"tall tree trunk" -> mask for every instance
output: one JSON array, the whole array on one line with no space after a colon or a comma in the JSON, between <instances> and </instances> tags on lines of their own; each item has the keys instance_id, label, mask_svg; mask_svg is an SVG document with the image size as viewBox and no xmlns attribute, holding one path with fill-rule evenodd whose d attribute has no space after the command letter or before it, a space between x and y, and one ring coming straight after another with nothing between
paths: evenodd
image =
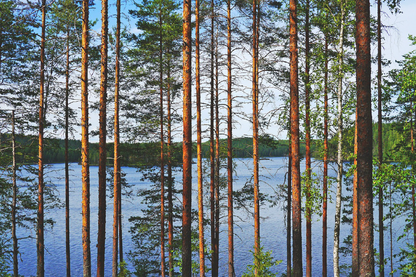
<instances>
[{"instance_id":1,"label":"tall tree trunk","mask_svg":"<svg viewBox=\"0 0 416 277\"><path fill-rule=\"evenodd\" d=\"M82 172L82 216L83 214L82 226L83 262L83 277L91 277L91 261L90 238L90 188L89 167L88 122L88 46L88 36L89 29L88 25L89 17L89 0L83 0L83 13L82 36L82 57L81 80L81 108L82 116L81 120L82 134L81 148Z\"/></svg>"},{"instance_id":2,"label":"tall tree trunk","mask_svg":"<svg viewBox=\"0 0 416 277\"><path fill-rule=\"evenodd\" d=\"M173 277L174 268L173 259L173 197L172 193L173 187L172 174L171 151L172 151L171 146L172 142L171 127L171 88L170 83L171 79L170 74L170 66L169 47L168 51L167 82L167 129L168 151L167 169L168 185L168 233L169 255L169 277Z\"/></svg>"},{"instance_id":3,"label":"tall tree trunk","mask_svg":"<svg viewBox=\"0 0 416 277\"><path fill-rule=\"evenodd\" d=\"M163 107L163 33L162 28L163 24L162 11L160 6L159 25L160 29L161 27L159 46L159 71L160 77L159 75L160 107L159 115L160 117L160 152L160 175L161 197L161 216L160 223L161 231L160 235L161 247L161 276L164 277L166 269L165 264L165 209L165 194L164 171L164 140L163 127L164 123L163 116L164 118Z\"/></svg>"},{"instance_id":4,"label":"tall tree trunk","mask_svg":"<svg viewBox=\"0 0 416 277\"><path fill-rule=\"evenodd\" d=\"M66 53L66 72L65 101L65 195L66 233L66 273L67 277L71 277L70 260L70 224L69 191L69 147L68 143L69 141L69 76L69 68L70 64L69 55L69 27L67 30Z\"/></svg>"},{"instance_id":5,"label":"tall tree trunk","mask_svg":"<svg viewBox=\"0 0 416 277\"><path fill-rule=\"evenodd\" d=\"M40 59L41 63L40 68L40 87L39 110L39 149L38 166L39 170L38 175L38 203L37 226L37 276L42 277L44 276L44 171L43 173L44 165L43 157L44 123L45 118L44 111L45 102L44 99L44 92L45 70L45 46L46 24L46 0L42 0L42 15L41 48Z\"/></svg>"},{"instance_id":6,"label":"tall tree trunk","mask_svg":"<svg viewBox=\"0 0 416 277\"><path fill-rule=\"evenodd\" d=\"M195 32L196 62L196 95L197 117L197 154L198 188L198 220L199 242L199 250L200 272L200 276L203 277L205 276L205 265L204 242L204 227L203 223L204 219L203 206L203 190L202 167L202 144L201 135L202 131L201 122L201 103L200 80L200 59L199 36L199 0L196 0L195 20L196 22Z\"/></svg>"},{"instance_id":7,"label":"tall tree trunk","mask_svg":"<svg viewBox=\"0 0 416 277\"><path fill-rule=\"evenodd\" d=\"M99 182L98 227L97 258L97 277L104 276L105 260L105 241L106 209L106 160L107 156L106 145L106 115L107 93L107 69L108 37L108 4L107 0L102 0L102 23L101 46L101 74L100 93L99 138Z\"/></svg>"},{"instance_id":8,"label":"tall tree trunk","mask_svg":"<svg viewBox=\"0 0 416 277\"><path fill-rule=\"evenodd\" d=\"M358 213L353 215L358 219L358 271L360 276L374 276L373 230L373 206L372 183L372 125L371 102L371 64L370 41L370 9L368 0L362 1L356 0L356 36L357 58L357 156L357 195Z\"/></svg>"},{"instance_id":9,"label":"tall tree trunk","mask_svg":"<svg viewBox=\"0 0 416 277\"><path fill-rule=\"evenodd\" d=\"M323 240L322 251L322 277L327 277L327 214L328 192L328 187L327 183L328 179L328 37L325 33L325 65L324 88L324 163L323 186L323 215L322 213L323 221L323 225L322 236Z\"/></svg>"},{"instance_id":10,"label":"tall tree trunk","mask_svg":"<svg viewBox=\"0 0 416 277\"><path fill-rule=\"evenodd\" d=\"M115 73L115 81L114 104L114 171L113 175L114 181L114 194L113 198L114 202L113 209L113 246L112 269L112 277L117 277L118 259L118 235L119 219L118 221L119 213L119 195L121 192L120 186L121 186L120 170L121 168L120 163L120 159L119 147L120 141L119 134L120 136L119 127L119 103L120 81L120 36L121 22L120 18L121 14L121 1L117 0L116 5L117 5L116 26L116 50Z\"/></svg>"},{"instance_id":11,"label":"tall tree trunk","mask_svg":"<svg viewBox=\"0 0 416 277\"><path fill-rule=\"evenodd\" d=\"M19 277L18 270L18 241L16 231L16 219L17 197L17 180L16 173L17 169L16 160L16 150L15 127L15 112L13 109L12 114L12 160L13 158L12 165L12 187L13 191L12 202L11 212L12 228L13 253L13 277Z\"/></svg>"},{"instance_id":12,"label":"tall tree trunk","mask_svg":"<svg viewBox=\"0 0 416 277\"><path fill-rule=\"evenodd\" d=\"M288 178L287 205L287 221L286 232L287 238L286 236L287 242L286 240L287 246L287 265L286 276L291 277L292 269L292 257L291 240L292 242L291 230L292 226L291 225L292 219L291 221L292 189L292 183L291 164L292 158L291 141L291 137L289 133L289 140L288 161Z\"/></svg>"},{"instance_id":13,"label":"tall tree trunk","mask_svg":"<svg viewBox=\"0 0 416 277\"><path fill-rule=\"evenodd\" d=\"M290 0L290 83L291 105L291 129L292 173L292 202L293 224L293 276L298 277L303 276L302 259L302 247L301 224L301 210L300 167L299 138L299 104L298 81L298 60L297 37L297 0Z\"/></svg>"},{"instance_id":14,"label":"tall tree trunk","mask_svg":"<svg viewBox=\"0 0 416 277\"><path fill-rule=\"evenodd\" d=\"M344 3L342 0L340 1L341 9L341 13L340 32L338 50L338 77L337 100L338 116L337 120L338 138L337 161L338 170L337 175L337 181L336 204L335 215L334 238L334 249L333 253L334 265L334 276L340 276L339 261L339 248L340 236L341 214L341 203L342 187L343 165L342 145L343 135L343 115L342 106L343 90L342 86L343 78L343 71L344 49L344 27L345 23L344 19L345 15L345 10Z\"/></svg>"},{"instance_id":15,"label":"tall tree trunk","mask_svg":"<svg viewBox=\"0 0 416 277\"><path fill-rule=\"evenodd\" d=\"M191 122L192 118L191 109L192 111L191 100L191 45L192 41L191 32L191 0L184 0L183 11L183 92L183 223L182 238L183 242L182 257L183 276L187 277L191 277L192 273L192 260L191 237L191 210L192 188L192 126Z\"/></svg>"},{"instance_id":16,"label":"tall tree trunk","mask_svg":"<svg viewBox=\"0 0 416 277\"><path fill-rule=\"evenodd\" d=\"M231 1L229 0L227 2L227 68L228 72L227 81L228 102L227 125L227 165L228 187L228 254L228 277L235 277L234 262L234 248L233 215L233 177L232 154L232 75L232 71L231 64L232 66L231 45Z\"/></svg>"},{"instance_id":17,"label":"tall tree trunk","mask_svg":"<svg viewBox=\"0 0 416 277\"><path fill-rule=\"evenodd\" d=\"M218 31L218 26L217 28L216 38L215 69L215 139L216 143L215 150L216 151L215 156L215 239L216 237L215 244L215 252L218 269L219 267L219 240L220 218L220 194L220 153L219 148L220 150L219 133L219 63L218 59L219 55L218 36L219 36Z\"/></svg>"},{"instance_id":18,"label":"tall tree trunk","mask_svg":"<svg viewBox=\"0 0 416 277\"><path fill-rule=\"evenodd\" d=\"M306 277L312 277L312 235L311 196L310 192L311 188L311 156L310 141L311 137L310 122L310 91L309 74L310 64L309 57L310 53L309 38L310 35L309 30L310 29L309 22L309 13L310 5L309 0L306 0L305 35L305 102L305 135L306 155L305 153L306 169L307 178L306 185L306 252Z\"/></svg>"},{"instance_id":19,"label":"tall tree trunk","mask_svg":"<svg viewBox=\"0 0 416 277\"><path fill-rule=\"evenodd\" d=\"M253 120L253 173L254 177L253 181L254 195L254 242L255 256L259 255L260 247L260 226L259 193L259 167L258 144L258 91L257 80L258 82L257 73L258 60L257 41L257 0L253 0L253 22L252 26L253 30L253 67L252 90ZM256 275L259 261L255 257Z\"/></svg>"},{"instance_id":20,"label":"tall tree trunk","mask_svg":"<svg viewBox=\"0 0 416 277\"><path fill-rule=\"evenodd\" d=\"M214 2L215 1L211 0L211 47L210 51L211 67L211 77L210 84L211 88L210 92L211 96L210 115L210 170L211 168L210 177L210 203L211 223L210 221L211 229L211 241L212 263L212 276L218 276L218 261L216 257L215 247L216 243L215 228L215 164L214 138L214 106L215 102L214 81L214 46L215 42L214 35Z\"/></svg>"},{"instance_id":21,"label":"tall tree trunk","mask_svg":"<svg viewBox=\"0 0 416 277\"><path fill-rule=\"evenodd\" d=\"M381 79L382 72L381 59L381 0L378 0L377 7L377 23L378 53L378 77L377 75L378 83L378 155L379 160L378 169L381 170L382 165L383 161L382 140L382 102ZM379 219L378 217L379 225L379 243L380 263L380 267L379 271L381 277L384 277L384 229L383 218L384 214L383 209L383 189L382 184L380 184L379 191Z\"/></svg>"}]
</instances>

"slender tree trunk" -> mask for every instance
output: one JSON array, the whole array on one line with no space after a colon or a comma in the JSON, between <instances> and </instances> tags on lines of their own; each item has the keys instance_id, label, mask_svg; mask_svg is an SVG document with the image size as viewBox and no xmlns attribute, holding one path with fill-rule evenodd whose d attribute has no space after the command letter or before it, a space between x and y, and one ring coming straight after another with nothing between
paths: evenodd
<instances>
[{"instance_id":1,"label":"slender tree trunk","mask_svg":"<svg viewBox=\"0 0 416 277\"><path fill-rule=\"evenodd\" d=\"M227 125L227 129L228 133L227 138L227 164L228 186L228 277L235 277L234 262L234 243L233 220L233 176L232 153L232 75L232 71L231 64L232 66L231 45L231 1L229 0L227 2L227 68L228 72L227 81L228 102Z\"/></svg>"},{"instance_id":2,"label":"slender tree trunk","mask_svg":"<svg viewBox=\"0 0 416 277\"><path fill-rule=\"evenodd\" d=\"M218 263L217 256L215 250L216 241L215 230L215 172L215 162L214 139L214 106L215 102L214 81L214 46L215 42L214 37L214 2L215 1L211 0L211 47L210 51L211 65L211 88L210 123L210 170L211 168L210 177L210 193L211 223L211 240L212 262L212 276L214 277L218 276Z\"/></svg>"},{"instance_id":3,"label":"slender tree trunk","mask_svg":"<svg viewBox=\"0 0 416 277\"><path fill-rule=\"evenodd\" d=\"M168 79L167 86L167 123L168 121L167 129L168 151L167 155L168 155L167 167L168 175L168 227L169 259L169 277L173 277L174 264L173 263L173 197L172 193L173 187L172 174L171 151L172 151L171 146L172 142L171 127L171 102L170 71L170 65L169 48L168 51L167 81Z\"/></svg>"},{"instance_id":4,"label":"slender tree trunk","mask_svg":"<svg viewBox=\"0 0 416 277\"><path fill-rule=\"evenodd\" d=\"M322 213L323 221L323 225L322 236L323 240L322 251L322 277L327 277L327 215L328 193L328 187L327 183L328 179L328 37L325 33L325 65L324 88L324 163L323 186L323 215Z\"/></svg>"},{"instance_id":5,"label":"slender tree trunk","mask_svg":"<svg viewBox=\"0 0 416 277\"><path fill-rule=\"evenodd\" d=\"M200 276L203 277L205 276L205 265L204 242L204 227L203 222L204 218L203 207L203 190L202 167L202 144L201 135L202 131L201 120L201 103L200 80L200 60L199 37L199 0L196 0L196 8L195 13L196 19L195 36L196 58L196 95L197 117L197 160L198 182L198 219L199 241L199 250L200 272Z\"/></svg>"},{"instance_id":6,"label":"slender tree trunk","mask_svg":"<svg viewBox=\"0 0 416 277\"><path fill-rule=\"evenodd\" d=\"M297 0L290 0L290 83L291 105L291 140L292 162L292 202L293 224L293 276L298 277L303 276L302 259L301 216L300 166L299 139L299 104L298 81L298 60L297 37Z\"/></svg>"},{"instance_id":7,"label":"slender tree trunk","mask_svg":"<svg viewBox=\"0 0 416 277\"><path fill-rule=\"evenodd\" d=\"M191 103L191 47L192 40L191 33L191 0L184 0L183 11L183 92L183 172L183 223L182 238L183 242L182 257L182 272L184 277L191 277L192 273L192 260L191 237L191 210L192 188L192 126L191 122L192 116L191 112L192 108Z\"/></svg>"},{"instance_id":8,"label":"slender tree trunk","mask_svg":"<svg viewBox=\"0 0 416 277\"><path fill-rule=\"evenodd\" d=\"M83 277L91 277L91 261L90 238L90 187L89 168L88 125L88 49L88 35L89 29L88 25L89 17L89 0L83 0L83 13L82 36L82 57L81 80L81 108L82 116L81 120L82 134L81 148L82 172L82 216L83 214L82 226L83 262Z\"/></svg>"},{"instance_id":9,"label":"slender tree trunk","mask_svg":"<svg viewBox=\"0 0 416 277\"><path fill-rule=\"evenodd\" d=\"M359 270L358 272L359 267L358 254L358 217L354 215L358 215L358 200L357 193L358 189L357 184L357 170L354 170L353 188L353 219L352 226L353 224L352 233L352 276L359 276ZM357 168L357 158L356 160L357 154L357 118L358 116L357 111L357 107L356 109L355 129L354 138L354 168Z\"/></svg>"},{"instance_id":10,"label":"slender tree trunk","mask_svg":"<svg viewBox=\"0 0 416 277\"><path fill-rule=\"evenodd\" d=\"M108 4L107 0L102 0L102 23L101 46L101 72L100 95L100 107L99 149L99 188L98 231L97 254L97 277L104 276L105 254L105 241L106 209L106 160L107 156L106 145L106 119L107 85L107 69L108 37Z\"/></svg>"},{"instance_id":11,"label":"slender tree trunk","mask_svg":"<svg viewBox=\"0 0 416 277\"><path fill-rule=\"evenodd\" d=\"M161 231L160 235L161 247L161 276L164 277L166 269L165 262L165 209L165 194L164 171L164 140L163 127L164 123L163 116L164 118L163 107L163 34L162 27L163 25L162 10L160 10L159 21L159 26L161 30L160 34L159 49L159 75L160 107L159 115L160 117L160 164L160 174L161 196L161 216L160 223Z\"/></svg>"},{"instance_id":12,"label":"slender tree trunk","mask_svg":"<svg viewBox=\"0 0 416 277\"><path fill-rule=\"evenodd\" d=\"M67 30L66 59L66 76L65 99L65 199L66 221L66 273L67 277L71 277L70 260L70 225L69 194L69 147L68 143L69 139L69 76L69 68L70 62L69 57L69 27Z\"/></svg>"},{"instance_id":13,"label":"slender tree trunk","mask_svg":"<svg viewBox=\"0 0 416 277\"><path fill-rule=\"evenodd\" d=\"M378 24L377 30L378 36L378 77L377 75L378 82L378 155L379 160L378 169L381 170L382 165L383 161L382 140L382 104L381 77L382 73L381 60L381 0L378 0L377 7L377 18ZM379 194L379 230L379 243L380 263L380 267L379 271L381 277L384 277L384 227L383 218L384 214L383 209L383 187L380 183Z\"/></svg>"},{"instance_id":14,"label":"slender tree trunk","mask_svg":"<svg viewBox=\"0 0 416 277\"><path fill-rule=\"evenodd\" d=\"M16 160L16 150L15 127L15 112L13 109L12 114L12 160L13 158L12 167L12 180L13 194L11 211L12 229L13 252L13 277L19 277L18 270L18 243L16 231L16 219L17 197L17 180L16 173L17 169Z\"/></svg>"},{"instance_id":15,"label":"slender tree trunk","mask_svg":"<svg viewBox=\"0 0 416 277\"><path fill-rule=\"evenodd\" d=\"M342 86L343 78L343 71L344 49L344 21L345 13L344 2L342 1L340 2L341 8L341 17L339 42L338 49L339 53L338 60L338 86L337 90L338 112L337 124L338 134L337 165L338 166L337 179L336 205L335 212L334 240L334 250L333 254L334 264L334 276L340 276L339 261L339 250L340 236L341 214L341 203L342 187L343 165L342 145L343 135L343 115L342 106L343 90Z\"/></svg>"},{"instance_id":16,"label":"slender tree trunk","mask_svg":"<svg viewBox=\"0 0 416 277\"><path fill-rule=\"evenodd\" d=\"M253 118L253 173L254 177L253 181L254 195L254 241L255 255L258 255L260 250L260 226L259 193L259 167L258 144L258 91L257 80L258 82L257 73L258 60L257 41L257 0L253 0L253 43L253 69L252 92ZM258 265L259 260L255 259L255 265L259 266Z\"/></svg>"},{"instance_id":17,"label":"slender tree trunk","mask_svg":"<svg viewBox=\"0 0 416 277\"><path fill-rule=\"evenodd\" d=\"M292 256L291 243L292 239L291 232L292 227L291 225L292 219L291 221L292 190L292 183L291 164L292 158L291 141L291 137L289 133L289 140L288 161L288 181L287 202L287 227L286 225L287 231L287 265L286 276L291 277L292 269L291 260L292 262Z\"/></svg>"},{"instance_id":18,"label":"slender tree trunk","mask_svg":"<svg viewBox=\"0 0 416 277\"><path fill-rule=\"evenodd\" d=\"M306 251L306 277L312 277L312 233L311 196L310 192L311 188L311 156L310 141L311 137L310 122L310 95L309 70L310 64L309 57L310 53L309 38L310 35L309 30L309 13L310 5L309 0L306 1L305 34L305 60L306 58L305 67L305 132L306 132L305 136L306 152L305 156L307 180L306 185Z\"/></svg>"},{"instance_id":19,"label":"slender tree trunk","mask_svg":"<svg viewBox=\"0 0 416 277\"><path fill-rule=\"evenodd\" d=\"M356 29L357 61L357 162L357 195L358 213L353 215L358 219L358 268L359 276L374 276L373 230L373 206L372 183L372 125L371 102L371 64L370 41L370 15L369 0L364 1L356 1Z\"/></svg>"},{"instance_id":20,"label":"slender tree trunk","mask_svg":"<svg viewBox=\"0 0 416 277\"><path fill-rule=\"evenodd\" d=\"M218 264L217 266L219 269L219 240L220 218L220 184L220 156L219 147L220 149L219 140L219 63L218 59L219 55L218 38L218 30L217 28L216 39L215 67L215 138L216 144L215 148L216 152L215 157L215 238L216 236L215 245L215 250L216 260Z\"/></svg>"},{"instance_id":21,"label":"slender tree trunk","mask_svg":"<svg viewBox=\"0 0 416 277\"><path fill-rule=\"evenodd\" d=\"M119 209L119 205L121 205L118 200L121 193L120 185L121 187L120 168L120 159L119 147L120 141L119 134L120 136L119 127L119 103L120 81L120 36L121 22L120 18L121 14L121 1L117 0L116 4L117 6L117 12L116 19L117 23L116 28L116 50L115 73L115 82L114 105L114 171L113 175L114 181L114 194L113 198L114 202L113 207L113 246L112 269L112 277L117 277L118 259L118 245Z\"/></svg>"},{"instance_id":22,"label":"slender tree trunk","mask_svg":"<svg viewBox=\"0 0 416 277\"><path fill-rule=\"evenodd\" d=\"M39 154L38 165L39 169L38 186L38 204L37 227L37 276L42 277L44 276L44 173L43 171L44 167L43 158L44 122L45 118L44 113L44 92L45 70L45 46L46 24L46 0L42 0L42 20L41 43L41 49L40 58L41 62L40 69L40 87L39 110Z\"/></svg>"}]
</instances>

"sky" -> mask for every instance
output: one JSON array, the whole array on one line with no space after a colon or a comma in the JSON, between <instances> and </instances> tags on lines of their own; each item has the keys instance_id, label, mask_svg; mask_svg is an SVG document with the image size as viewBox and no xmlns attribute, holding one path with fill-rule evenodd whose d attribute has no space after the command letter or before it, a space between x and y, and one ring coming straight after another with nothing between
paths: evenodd
<instances>
[{"instance_id":1,"label":"sky","mask_svg":"<svg viewBox=\"0 0 416 277\"><path fill-rule=\"evenodd\" d=\"M384 4L382 8L382 21L385 27L382 31L384 40L382 54L384 58L393 61L389 68L384 68L385 72L389 69L398 67L396 60L400 60L404 54L416 49L416 46L411 46L408 38L408 34L416 35L416 1L412 0L402 0L401 7L401 13L397 14L392 14ZM252 136L251 123L241 121L234 125L233 133L233 137ZM95 9L90 12L90 18L97 18L101 19L101 6L100 1L95 0ZM280 128L275 127L267 131L280 139L285 139L285 133L281 132ZM132 4L131 0L122 0L122 13L128 14L128 10L132 8ZM97 129L98 123L98 114L92 112L90 116L90 121L92 125L92 129ZM377 9L376 0L370 0L371 5L371 13L376 17ZM109 8L109 14L114 15L116 11L115 1L110 1ZM100 19L93 28L98 35L101 32L100 27ZM122 23L134 29L134 21L129 23L125 17ZM375 43L372 48L372 56L376 56L378 51ZM98 136L89 138L91 142L98 142ZM110 19L110 25L115 23L115 19L113 15ZM376 66L372 65L373 74L376 74ZM182 135L178 135L176 140L180 139ZM280 103L277 102L274 104L279 107ZM249 113L248 109L246 112Z\"/></svg>"}]
</instances>

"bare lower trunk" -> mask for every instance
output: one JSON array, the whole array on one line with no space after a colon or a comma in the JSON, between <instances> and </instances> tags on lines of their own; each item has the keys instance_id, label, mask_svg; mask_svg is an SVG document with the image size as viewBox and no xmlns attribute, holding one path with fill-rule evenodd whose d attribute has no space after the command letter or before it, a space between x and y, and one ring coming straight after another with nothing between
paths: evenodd
<instances>
[{"instance_id":1,"label":"bare lower trunk","mask_svg":"<svg viewBox=\"0 0 416 277\"><path fill-rule=\"evenodd\" d=\"M338 138L337 161L338 170L337 177L336 207L335 214L334 239L334 249L333 253L334 267L334 276L340 276L339 261L339 245L340 241L341 207L342 186L343 166L342 145L343 135L343 119L342 106L343 90L342 86L343 78L342 74L343 67L344 51L343 47L344 39L343 41L344 33L344 17L345 13L344 4L341 0L341 13L340 38L338 48L339 53L338 62L338 87L337 91L338 109L337 127L338 131Z\"/></svg>"}]
</instances>

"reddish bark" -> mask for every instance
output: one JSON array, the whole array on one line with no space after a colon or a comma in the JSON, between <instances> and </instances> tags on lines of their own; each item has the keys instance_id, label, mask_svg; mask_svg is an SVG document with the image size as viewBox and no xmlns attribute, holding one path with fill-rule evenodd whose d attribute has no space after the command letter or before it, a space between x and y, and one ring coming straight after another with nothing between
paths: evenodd
<instances>
[{"instance_id":1,"label":"reddish bark","mask_svg":"<svg viewBox=\"0 0 416 277\"><path fill-rule=\"evenodd\" d=\"M227 125L228 134L227 139L227 165L228 187L228 277L235 277L234 262L234 242L233 235L234 237L233 226L233 194L232 196L233 188L232 155L232 75L232 71L231 64L232 66L231 45L231 1L229 0L227 2L227 68L228 72L227 81L228 102Z\"/></svg>"},{"instance_id":2,"label":"reddish bark","mask_svg":"<svg viewBox=\"0 0 416 277\"><path fill-rule=\"evenodd\" d=\"M104 276L105 260L105 241L106 209L106 160L107 156L106 149L106 120L107 85L107 69L108 37L108 0L102 0L102 23L101 46L101 71L100 94L99 137L99 181L98 226L97 257L97 277Z\"/></svg>"},{"instance_id":3,"label":"reddish bark","mask_svg":"<svg viewBox=\"0 0 416 277\"><path fill-rule=\"evenodd\" d=\"M191 0L184 0L183 9L183 215L182 238L183 242L182 257L182 271L184 277L191 277L192 273L192 260L191 237L191 210L192 188L192 129L191 122L192 118L191 93L191 45L192 41L191 32Z\"/></svg>"},{"instance_id":4,"label":"reddish bark","mask_svg":"<svg viewBox=\"0 0 416 277\"><path fill-rule=\"evenodd\" d=\"M357 61L357 141L357 194L358 213L353 215L358 221L358 272L359 276L374 276L373 230L373 209L372 180L372 126L371 103L371 65L370 42L370 16L369 1L360 1L356 0L356 29Z\"/></svg>"},{"instance_id":5,"label":"reddish bark","mask_svg":"<svg viewBox=\"0 0 416 277\"><path fill-rule=\"evenodd\" d=\"M305 67L305 125L306 139L305 137L306 151L305 157L306 163L306 169L307 177L306 188L307 192L306 197L306 260L306 276L311 277L312 271L312 242L311 209L311 196L310 192L311 188L311 156L310 141L311 137L310 130L310 96L309 69L310 65L309 58L310 53L309 38L310 34L309 33L309 12L310 4L308 0L306 2L305 34L305 60L306 58Z\"/></svg>"},{"instance_id":6,"label":"reddish bark","mask_svg":"<svg viewBox=\"0 0 416 277\"><path fill-rule=\"evenodd\" d=\"M258 96L257 83L258 79L257 75L258 71L257 69L258 65L257 36L258 29L257 20L257 0L253 0L253 22L252 26L253 30L253 69L252 92L253 118L253 173L254 177L253 181L254 195L254 241L255 255L258 255L260 248L260 226L259 193L259 167L258 144ZM259 262L255 259L255 265Z\"/></svg>"},{"instance_id":7,"label":"reddish bark","mask_svg":"<svg viewBox=\"0 0 416 277\"><path fill-rule=\"evenodd\" d=\"M199 37L199 0L196 0L195 21L196 21L195 32L196 61L196 95L197 117L197 161L198 183L198 220L199 242L199 249L200 271L200 275L201 277L205 276L205 265L204 242L204 227L203 222L204 218L203 207L203 191L202 168L202 143L201 134L202 130L201 121L201 103L200 80L200 60Z\"/></svg>"},{"instance_id":8,"label":"reddish bark","mask_svg":"<svg viewBox=\"0 0 416 277\"><path fill-rule=\"evenodd\" d=\"M83 276L87 277L91 276L91 261L90 238L90 189L89 166L88 129L88 53L88 33L89 29L88 25L89 17L89 0L83 0L82 6L83 10L82 39L82 57L81 64L82 62L81 75L81 113L82 111L81 122L82 133L81 148L82 174L82 213L83 217L82 222L82 234L83 256Z\"/></svg>"},{"instance_id":9,"label":"reddish bark","mask_svg":"<svg viewBox=\"0 0 416 277\"><path fill-rule=\"evenodd\" d=\"M39 154L38 165L39 169L38 176L38 203L37 226L37 276L44 277L44 189L43 154L44 126L44 121L45 117L44 110L45 103L44 98L44 85L45 75L44 71L45 61L45 46L46 24L46 0L42 0L42 15L41 48L40 59L41 63L40 68L40 87L39 110Z\"/></svg>"},{"instance_id":10,"label":"reddish bark","mask_svg":"<svg viewBox=\"0 0 416 277\"><path fill-rule=\"evenodd\" d=\"M382 136L382 101L381 78L382 73L381 58L381 24L381 0L378 0L377 7L377 17L378 25L377 30L378 36L378 77L377 75L378 83L378 154L379 162L378 167L380 171L383 162L383 158L382 143L383 143ZM379 273L380 271L380 276L384 277L384 240L383 207L383 188L380 183L379 194L379 216L378 220L379 222L379 244L380 262L380 266Z\"/></svg>"},{"instance_id":11,"label":"reddish bark","mask_svg":"<svg viewBox=\"0 0 416 277\"><path fill-rule=\"evenodd\" d=\"M296 0L290 0L290 82L291 108L291 129L292 173L292 198L293 230L293 276L298 277L303 276L302 259L302 250L301 227L301 205L300 174L300 164L299 141L299 104L298 81L298 60L297 37L297 5Z\"/></svg>"}]
</instances>

